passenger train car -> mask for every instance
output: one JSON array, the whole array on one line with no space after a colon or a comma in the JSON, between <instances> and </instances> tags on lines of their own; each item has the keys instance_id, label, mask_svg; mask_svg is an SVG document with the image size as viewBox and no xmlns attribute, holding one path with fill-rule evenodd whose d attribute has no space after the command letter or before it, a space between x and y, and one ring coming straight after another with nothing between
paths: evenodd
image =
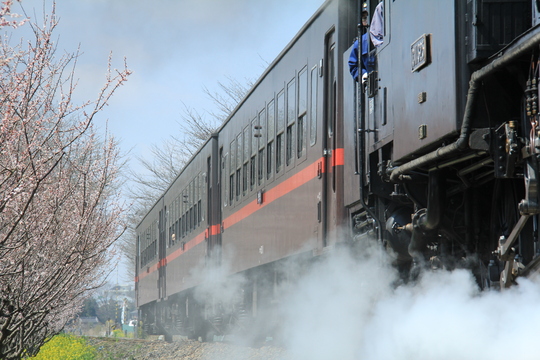
<instances>
[{"instance_id":1,"label":"passenger train car","mask_svg":"<svg viewBox=\"0 0 540 360\"><path fill-rule=\"evenodd\" d=\"M264 322L272 332L267 310L280 306L279 284L294 275L283 270L283 263L309 263L343 245L353 248L362 241L376 241L391 252L404 281L410 281L420 269L467 267L474 273L481 288L511 286L519 276L528 276L538 268L538 159L540 148L538 121L538 71L540 46L540 2L528 0L400 0L366 1L371 14L382 5L383 41L377 48L370 42L367 80L359 83L350 78L348 61L353 42L370 28L359 26L361 3L356 0L327 0L266 70L222 126L203 145L137 227L136 295L140 318L147 333L203 337L222 334L249 323ZM242 279L234 294L220 295L204 289L221 275L227 281Z\"/></svg>"}]
</instances>

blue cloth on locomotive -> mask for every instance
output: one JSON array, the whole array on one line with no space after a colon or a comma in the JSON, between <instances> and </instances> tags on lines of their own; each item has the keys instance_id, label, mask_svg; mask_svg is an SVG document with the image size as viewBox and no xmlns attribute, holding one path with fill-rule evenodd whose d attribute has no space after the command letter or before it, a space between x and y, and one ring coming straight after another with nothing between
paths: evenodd
<instances>
[{"instance_id":1,"label":"blue cloth on locomotive","mask_svg":"<svg viewBox=\"0 0 540 360\"><path fill-rule=\"evenodd\" d=\"M369 30L370 34L371 40L375 47L378 47L382 45L384 40L384 15L383 2L380 2L375 9Z\"/></svg>"},{"instance_id":2,"label":"blue cloth on locomotive","mask_svg":"<svg viewBox=\"0 0 540 360\"><path fill-rule=\"evenodd\" d=\"M363 75L373 70L373 56L369 57L369 52L368 33L364 33L361 38L362 45L361 62L361 71L362 75ZM357 38L353 45L349 58L348 62L351 75L355 81L358 81L358 51L359 43Z\"/></svg>"}]
</instances>

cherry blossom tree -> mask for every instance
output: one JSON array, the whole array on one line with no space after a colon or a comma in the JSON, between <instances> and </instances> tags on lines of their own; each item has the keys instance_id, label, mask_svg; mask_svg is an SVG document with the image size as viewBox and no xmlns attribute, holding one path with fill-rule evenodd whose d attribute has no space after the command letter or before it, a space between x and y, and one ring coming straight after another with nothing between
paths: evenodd
<instances>
[{"instance_id":1,"label":"cherry blossom tree","mask_svg":"<svg viewBox=\"0 0 540 360\"><path fill-rule=\"evenodd\" d=\"M43 25L26 23L33 31L33 40L12 45L12 37L3 36L0 47L0 359L16 359L36 353L47 338L59 332L70 318L78 312L85 298L104 281L112 255L110 248L125 230L125 209L116 190L121 161L116 141L109 135L100 136L93 125L95 115L105 106L117 88L125 82L130 72L125 65L121 70L111 69L110 62L104 86L94 100L76 106L72 99L77 84L74 73L78 53L57 56L52 34L57 24L54 10L45 17ZM12 1L8 0L0 5L0 27L16 27L23 24L11 12Z\"/></svg>"}]
</instances>

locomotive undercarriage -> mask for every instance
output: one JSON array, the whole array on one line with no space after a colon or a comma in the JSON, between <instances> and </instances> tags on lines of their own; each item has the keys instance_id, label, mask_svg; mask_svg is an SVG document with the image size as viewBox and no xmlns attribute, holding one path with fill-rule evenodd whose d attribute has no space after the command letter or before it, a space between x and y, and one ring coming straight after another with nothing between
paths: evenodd
<instances>
[{"instance_id":1,"label":"locomotive undercarriage","mask_svg":"<svg viewBox=\"0 0 540 360\"><path fill-rule=\"evenodd\" d=\"M370 182L369 187L379 193L371 193L372 213L379 217L378 222L365 211L354 215L356 237L371 236L377 232L377 223L381 223L381 240L395 255L394 263L405 278L410 279L421 268L436 269L440 268L453 269L458 267L472 269L481 287L509 287L519 275L528 275L539 267L538 246L538 212L534 205L538 196L534 167L537 163L536 156L519 157L513 164L511 176L498 176L495 159L507 156L499 152L475 151L462 158L467 160L451 159L426 169L417 169L408 179L397 184ZM522 149L527 147L524 140Z\"/></svg>"}]
</instances>

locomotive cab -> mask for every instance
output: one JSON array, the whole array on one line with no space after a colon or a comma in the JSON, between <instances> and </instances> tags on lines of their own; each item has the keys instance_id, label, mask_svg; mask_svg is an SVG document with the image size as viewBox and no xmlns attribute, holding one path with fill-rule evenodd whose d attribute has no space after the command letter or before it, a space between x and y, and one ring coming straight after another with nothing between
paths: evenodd
<instances>
[{"instance_id":1,"label":"locomotive cab","mask_svg":"<svg viewBox=\"0 0 540 360\"><path fill-rule=\"evenodd\" d=\"M362 196L381 229L379 237L396 252L398 265L407 269L422 264L433 267L473 266L481 284L509 286L518 274L535 267L537 237L538 197L536 188L538 143L537 116L538 80L538 32L538 5L536 1L457 1L382 1L384 23L382 44L373 48L375 64L365 85L358 85L358 154ZM470 261L472 254L477 254L479 261Z\"/></svg>"}]
</instances>

